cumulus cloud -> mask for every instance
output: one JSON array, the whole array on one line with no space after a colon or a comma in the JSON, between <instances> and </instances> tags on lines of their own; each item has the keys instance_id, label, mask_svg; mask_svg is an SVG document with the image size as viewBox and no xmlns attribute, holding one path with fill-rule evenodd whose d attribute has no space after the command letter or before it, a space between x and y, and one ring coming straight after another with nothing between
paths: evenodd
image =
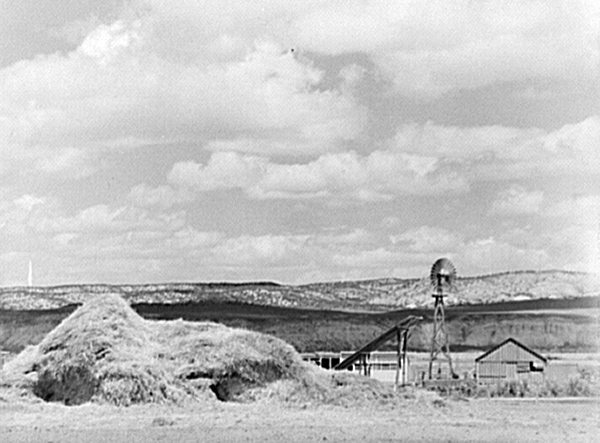
<instances>
[{"instance_id":1,"label":"cumulus cloud","mask_svg":"<svg viewBox=\"0 0 600 443\"><path fill-rule=\"evenodd\" d=\"M69 52L36 56L0 69L0 185L7 191L0 200L1 256L22 259L32 251L46 251L55 275L77 279L76 272L94 276L98 256L108 280L136 275L153 280L211 269L206 278L275 275L287 281L312 275L365 277L426 268L439 252L464 258L464 268L488 273L497 262L503 269L548 265L581 267L594 253L586 247L597 228L597 189L589 189L567 201L554 201L549 179L568 175L573 182L592 183L600 169L600 116L568 111L554 121L571 122L556 129L461 125L460 113L448 112L454 126L433 121L422 124L390 115L406 94L418 109L407 113L420 123L430 108L421 101L456 92L457 101L508 84L538 106L552 84L569 93L593 90L599 66L599 5L593 0L568 2L499 0L495 2L358 0L309 0L298 2L228 0L221 2L134 0L120 19L104 23L94 18L62 28L77 48ZM486 189L501 189L487 182L466 206L467 213L512 215L522 231L502 234L494 216L472 222L482 224L475 237L468 238L448 222L443 229L427 218L419 229L407 229L407 219L391 210L416 196L456 195L444 200L453 214L453 202L469 200L468 192L484 181L519 183L490 198ZM205 230L201 205L188 205L201 194L221 190L223 198L249 197L239 203L254 216L266 207L277 208L279 219L248 223L253 228L237 227L236 233ZM300 231L291 203L282 200L303 200L306 222ZM96 186L110 174L112 188L99 199ZM334 207L351 203L356 211L356 221ZM58 187L78 178L77 189L58 195ZM436 198L423 199L417 212L427 213ZM118 154L128 159L111 172ZM222 214L212 214L208 227L219 221ZM327 215L314 201L329 203ZM171 166L165 183L155 182ZM152 145L152 156L141 150ZM531 240L537 230L542 241ZM432 104L444 108L444 100Z\"/></svg>"},{"instance_id":2,"label":"cumulus cloud","mask_svg":"<svg viewBox=\"0 0 600 443\"><path fill-rule=\"evenodd\" d=\"M496 200L492 202L490 214L512 215L534 214L539 213L543 200L543 192L535 190L529 191L520 186L514 185L498 194Z\"/></svg>"},{"instance_id":3,"label":"cumulus cloud","mask_svg":"<svg viewBox=\"0 0 600 443\"><path fill-rule=\"evenodd\" d=\"M102 234L103 233L136 231L169 230L175 230L183 227L185 218L183 212L163 213L152 214L145 210L133 207L123 206L114 208L105 204L98 204L81 210L71 216L51 214L39 218L30 224L38 232L51 234L66 233Z\"/></svg>"},{"instance_id":4,"label":"cumulus cloud","mask_svg":"<svg viewBox=\"0 0 600 443\"><path fill-rule=\"evenodd\" d=\"M554 217L568 218L573 220L576 224L583 225L594 226L600 224L600 195L575 195L569 199L558 201L548 205L543 214L547 216Z\"/></svg>"},{"instance_id":5,"label":"cumulus cloud","mask_svg":"<svg viewBox=\"0 0 600 443\"><path fill-rule=\"evenodd\" d=\"M175 232L167 241L166 247L184 251L191 251L191 255L206 255L206 249L217 245L226 238L223 233L214 231L200 231L189 226L187 226Z\"/></svg>"},{"instance_id":6,"label":"cumulus cloud","mask_svg":"<svg viewBox=\"0 0 600 443\"><path fill-rule=\"evenodd\" d=\"M549 131L533 128L525 129L500 126L465 127L443 126L429 122L423 125L412 124L401 127L391 142L391 149L403 152L427 154L435 158L451 159L463 165L462 171L469 180L501 180L542 176L555 176L563 174L595 174L600 168L600 153L597 147L600 142L600 116L596 115L574 124L568 124L554 131Z\"/></svg>"},{"instance_id":7,"label":"cumulus cloud","mask_svg":"<svg viewBox=\"0 0 600 443\"><path fill-rule=\"evenodd\" d=\"M181 162L174 165L168 177L169 182L192 187L200 191L208 191L218 189L241 188L247 188L253 185L264 173L267 164L266 160L258 157L244 156L230 152L214 153L206 166L193 162Z\"/></svg>"},{"instance_id":8,"label":"cumulus cloud","mask_svg":"<svg viewBox=\"0 0 600 443\"><path fill-rule=\"evenodd\" d=\"M362 228L357 228L347 232L341 232L323 233L310 241L315 244L331 247L342 247L346 246L355 247L358 245L368 245L376 242L377 237L374 233Z\"/></svg>"},{"instance_id":9,"label":"cumulus cloud","mask_svg":"<svg viewBox=\"0 0 600 443\"><path fill-rule=\"evenodd\" d=\"M159 17L150 15L134 20L122 20L99 26L87 36L75 51L64 55L58 53L19 62L0 71L0 94L3 98L0 114L0 141L14 149L28 149L31 157L43 156L44 149L64 149L65 145L78 147L44 160L43 168L52 171L69 161L73 162L78 151L102 148L123 149L123 139L127 145L176 142L206 143L218 138L223 143L247 140L245 144L264 153L318 153L339 149L339 143L355 138L363 129L366 114L347 90L319 88L323 73L308 60L300 59L271 37L263 36L249 41L235 57L208 59L201 54L186 60L170 58L156 46L158 41L169 42L158 37L164 24ZM170 43L177 47L179 40Z\"/></svg>"},{"instance_id":10,"label":"cumulus cloud","mask_svg":"<svg viewBox=\"0 0 600 443\"><path fill-rule=\"evenodd\" d=\"M599 274L600 266L600 248L599 225L597 217L595 224L591 225L584 224L569 226L563 229L556 231L551 238L547 247L553 256L560 257L565 269L587 272L595 274Z\"/></svg>"},{"instance_id":11,"label":"cumulus cloud","mask_svg":"<svg viewBox=\"0 0 600 443\"><path fill-rule=\"evenodd\" d=\"M345 142L356 139L366 127L366 110L358 105L349 88L323 88L323 73L307 58L290 51L296 44L303 50L331 54L363 52L407 88L417 90L447 90L521 78L562 75L565 66L583 75L598 65L597 43L598 24L592 21L594 2L578 1L573 8L550 4L514 4L508 1L496 5L455 2L414 2L408 6L386 0L338 2L309 1L290 5L270 0L253 4L232 0L218 6L187 1L172 5L168 2L150 0L135 2L136 19L123 18L107 24L98 24L81 42L77 50L67 54L55 54L22 61L0 71L0 94L4 98L0 114L0 141L14 149L28 149L33 157L39 157L39 169L52 172L70 165L86 176L94 172L94 157L83 154L82 147L101 146L122 149L124 139L128 145L193 141L209 150L246 152L265 156L293 154L314 155L343 150ZM406 127L399 132L397 144L412 143L417 136L424 145L441 139L442 149L454 140L466 140L462 153L484 146L514 144L515 138L533 142L547 133L493 127L468 130L430 126L424 128ZM561 144L566 137L574 144L588 143L565 131L555 134ZM48 159L44 146L63 149ZM598 119L586 122L593 132L598 135ZM476 51L498 48L503 57L492 49L485 57ZM537 150L553 151L550 140ZM543 43L535 58L530 54Z\"/></svg>"},{"instance_id":12,"label":"cumulus cloud","mask_svg":"<svg viewBox=\"0 0 600 443\"><path fill-rule=\"evenodd\" d=\"M451 170L447 170L433 158L409 154L398 154L382 151L376 151L367 156L361 156L354 152L324 155L309 163L293 164L284 164L274 163L264 158L229 152L215 152L206 165L193 162L184 162L175 164L168 177L170 183L181 186L187 186L200 191L208 191L218 189L242 189L252 198L262 199L303 198L312 198L338 196L361 200L387 200L398 194L433 194L449 192L464 192L467 188L467 183Z\"/></svg>"},{"instance_id":13,"label":"cumulus cloud","mask_svg":"<svg viewBox=\"0 0 600 443\"><path fill-rule=\"evenodd\" d=\"M597 3L590 0L581 0L565 4L553 2L521 2L506 0L497 2L435 1L424 1L401 3L391 0L376 0L367 2L357 1L331 2L300 17L294 23L296 34L302 45L312 50L336 54L357 51L365 52L393 79L398 89L407 94L435 95L457 89L476 88L496 82L518 81L538 77L591 81L595 78L600 60L600 51L597 41L600 31L600 24L596 18L600 13Z\"/></svg>"},{"instance_id":14,"label":"cumulus cloud","mask_svg":"<svg viewBox=\"0 0 600 443\"><path fill-rule=\"evenodd\" d=\"M312 161L304 163L276 163L266 157L237 152L216 150L206 165L192 161L175 163L167 179L173 185L189 187L201 192L219 189L241 189L251 198L264 199L322 198L345 196L350 200L371 201L389 200L399 195L421 195L468 191L470 184L476 181L504 180L568 174L594 174L600 166L597 144L600 140L600 117L594 116L574 125L567 125L555 131L549 132L537 129L523 129L497 126L469 128L447 127L428 123L422 126L410 125L403 127L388 144L388 148L361 155L353 151L325 154ZM512 188L499 196L492 206L492 213L532 213L538 211L543 199L541 191L527 191L519 188ZM224 143L224 146L236 148L235 144Z\"/></svg>"},{"instance_id":15,"label":"cumulus cloud","mask_svg":"<svg viewBox=\"0 0 600 443\"><path fill-rule=\"evenodd\" d=\"M190 202L193 198L193 194L183 187L175 188L165 185L154 187L142 183L133 187L128 194L128 200L137 206L146 208L157 207L167 209L179 204Z\"/></svg>"},{"instance_id":16,"label":"cumulus cloud","mask_svg":"<svg viewBox=\"0 0 600 443\"><path fill-rule=\"evenodd\" d=\"M418 228L406 231L400 234L390 236L390 240L396 248L415 252L426 253L450 253L455 252L458 247L462 244L463 240L459 234L453 233L441 228L428 226L423 226Z\"/></svg>"},{"instance_id":17,"label":"cumulus cloud","mask_svg":"<svg viewBox=\"0 0 600 443\"><path fill-rule=\"evenodd\" d=\"M15 200L14 199L14 204L20 208L28 212L32 210L34 206L42 204L45 202L45 199L28 194L22 196Z\"/></svg>"},{"instance_id":18,"label":"cumulus cloud","mask_svg":"<svg viewBox=\"0 0 600 443\"><path fill-rule=\"evenodd\" d=\"M32 149L26 152L26 156L32 159L32 165L35 171L62 177L67 178L84 178L89 176L96 172L98 165L92 161L96 156L88 153L81 149L71 148L43 149Z\"/></svg>"},{"instance_id":19,"label":"cumulus cloud","mask_svg":"<svg viewBox=\"0 0 600 443\"><path fill-rule=\"evenodd\" d=\"M553 261L547 249L541 247L537 248L532 246L518 246L492 237L476 239L466 243L461 249L459 257L463 268L471 270L472 275L483 274L494 272L500 272L508 270L530 270L551 267L554 265Z\"/></svg>"},{"instance_id":20,"label":"cumulus cloud","mask_svg":"<svg viewBox=\"0 0 600 443\"><path fill-rule=\"evenodd\" d=\"M472 275L510 269L537 269L541 267L567 266L571 269L588 270L599 255L592 241L598 235L592 226L577 227L569 226L555 233L533 231L516 236L506 235L502 238L479 236L468 239L461 231L426 225L387 236L375 229L346 227L302 233L240 234L200 230L191 226L184 212L171 210L155 211L129 206L94 205L67 215L37 195L22 195L0 209L0 229L11 241L3 243L1 253L5 255L11 253L26 264L27 254L35 247L36 257L53 256L46 266L53 272L52 282L68 281L78 275L60 269L75 269L93 276L111 276L111 281L163 281L178 275L174 268L184 268L206 278L273 278L293 282L306 282L312 279L361 278L392 276L417 276L426 272L431 262L441 254L451 257L464 273ZM555 208L556 216L568 208L561 204Z\"/></svg>"},{"instance_id":21,"label":"cumulus cloud","mask_svg":"<svg viewBox=\"0 0 600 443\"><path fill-rule=\"evenodd\" d=\"M217 262L222 265L236 266L237 265L251 265L256 266L258 262L264 263L268 262L278 266L282 266L286 264L290 264L289 260L300 251L307 238L306 236L293 236L275 235L253 236L244 235L242 236L228 239L211 250Z\"/></svg>"},{"instance_id":22,"label":"cumulus cloud","mask_svg":"<svg viewBox=\"0 0 600 443\"><path fill-rule=\"evenodd\" d=\"M21 176L34 176L42 178L51 177L67 180L87 178L102 168L102 163L99 159L99 155L88 150L66 146L51 147L39 145L25 147L17 143L7 143L0 147L0 170L2 174L0 181L10 185L15 178Z\"/></svg>"},{"instance_id":23,"label":"cumulus cloud","mask_svg":"<svg viewBox=\"0 0 600 443\"><path fill-rule=\"evenodd\" d=\"M121 20L119 20L109 25L101 24L86 36L84 40L78 48L79 52L84 55L97 60L100 65L106 65L122 54L126 51L134 51L136 47L142 45L142 36L140 30L142 26L141 20L137 20L127 23Z\"/></svg>"},{"instance_id":24,"label":"cumulus cloud","mask_svg":"<svg viewBox=\"0 0 600 443\"><path fill-rule=\"evenodd\" d=\"M597 73L600 56L597 40L600 34L599 5L593 0L577 0L566 4L549 1L535 2L521 2L513 0L482 2L427 0L399 3L393 0L350 0L286 2L266 0L249 3L239 0L232 0L216 5L186 1L173 4L160 0L142 0L136 3L147 10L159 23L162 46L166 46L180 58L199 57L210 59L225 59L235 57L257 38L268 35L288 47L298 46L304 50L331 55L364 53L395 82L397 89L405 93L431 96L453 90L480 87L496 82L520 81L530 78L553 78L577 81L593 81ZM178 33L172 30L176 22Z\"/></svg>"}]
</instances>

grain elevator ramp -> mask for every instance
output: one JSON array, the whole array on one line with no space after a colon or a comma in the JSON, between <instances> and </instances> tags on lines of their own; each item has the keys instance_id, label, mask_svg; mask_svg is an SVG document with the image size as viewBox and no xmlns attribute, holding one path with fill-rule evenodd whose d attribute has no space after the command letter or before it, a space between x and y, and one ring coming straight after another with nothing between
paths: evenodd
<instances>
[{"instance_id":1,"label":"grain elevator ramp","mask_svg":"<svg viewBox=\"0 0 600 443\"><path fill-rule=\"evenodd\" d=\"M399 385L400 372L402 376L402 385L406 384L406 370L407 358L406 354L409 331L423 318L416 316L408 316L393 327L367 344L335 366L333 370L345 370L350 368L354 364L358 362L365 370L368 366L366 360L370 354L395 337L397 340L397 345L396 350L397 354L396 369L395 386Z\"/></svg>"}]
</instances>

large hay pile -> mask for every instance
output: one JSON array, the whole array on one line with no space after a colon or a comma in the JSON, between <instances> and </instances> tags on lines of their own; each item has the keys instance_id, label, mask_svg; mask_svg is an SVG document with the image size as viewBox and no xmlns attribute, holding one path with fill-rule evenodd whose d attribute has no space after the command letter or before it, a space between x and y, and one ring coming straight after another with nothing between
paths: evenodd
<instances>
[{"instance_id":1,"label":"large hay pile","mask_svg":"<svg viewBox=\"0 0 600 443\"><path fill-rule=\"evenodd\" d=\"M89 301L68 317L37 346L28 348L5 366L0 376L4 385L23 387L46 401L56 401L71 405L94 401L120 405L140 403L180 403L187 400L207 400L211 399L249 401L270 398L286 401L312 401L343 404L354 401L392 401L395 397L390 387L349 374L333 374L303 362L297 352L288 344L271 336L249 331L229 328L215 323L175 321L145 321L120 296L104 295Z\"/></svg>"}]
</instances>

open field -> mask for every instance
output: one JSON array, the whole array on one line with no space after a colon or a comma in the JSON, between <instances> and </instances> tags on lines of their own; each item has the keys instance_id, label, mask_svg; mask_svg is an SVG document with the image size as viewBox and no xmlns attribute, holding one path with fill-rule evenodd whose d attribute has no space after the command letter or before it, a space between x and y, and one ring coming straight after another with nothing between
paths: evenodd
<instances>
[{"instance_id":1,"label":"open field","mask_svg":"<svg viewBox=\"0 0 600 443\"><path fill-rule=\"evenodd\" d=\"M216 403L208 405L189 405L185 407L141 406L122 408L91 404L69 407L61 405L7 400L0 390L0 434L4 443L46 442L76 443L81 442L191 442L205 441L218 442L279 442L352 441L375 442L536 442L563 441L588 443L600 441L600 404L595 400L570 399L550 400L441 400L432 403L412 399L397 407L365 408L349 408L307 405L292 407L264 402L253 404Z\"/></svg>"}]
</instances>

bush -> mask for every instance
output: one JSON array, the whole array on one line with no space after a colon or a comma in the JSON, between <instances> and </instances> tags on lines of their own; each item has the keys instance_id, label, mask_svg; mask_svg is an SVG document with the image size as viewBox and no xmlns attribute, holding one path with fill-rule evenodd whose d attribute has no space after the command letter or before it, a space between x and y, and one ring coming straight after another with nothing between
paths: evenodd
<instances>
[{"instance_id":1,"label":"bush","mask_svg":"<svg viewBox=\"0 0 600 443\"><path fill-rule=\"evenodd\" d=\"M488 395L491 397L524 397L528 391L528 385L526 381L514 380L510 380L508 381L504 381L490 388L489 387Z\"/></svg>"},{"instance_id":2,"label":"bush","mask_svg":"<svg viewBox=\"0 0 600 443\"><path fill-rule=\"evenodd\" d=\"M577 375L572 376L562 382L554 380L546 380L541 383L529 384L525 381L514 380L506 381L490 386L480 386L477 392L477 396L482 397L579 397L591 397L600 395L600 386L589 371L580 370Z\"/></svg>"}]
</instances>

